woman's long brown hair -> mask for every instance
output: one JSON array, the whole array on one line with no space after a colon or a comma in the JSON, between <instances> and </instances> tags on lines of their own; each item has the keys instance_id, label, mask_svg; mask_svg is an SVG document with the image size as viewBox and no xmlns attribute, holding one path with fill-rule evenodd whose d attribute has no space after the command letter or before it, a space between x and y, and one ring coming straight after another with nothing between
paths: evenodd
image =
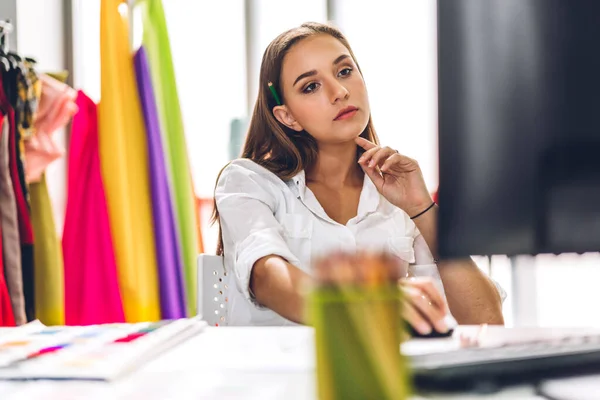
<instances>
[{"instance_id":1,"label":"woman's long brown hair","mask_svg":"<svg viewBox=\"0 0 600 400\"><path fill-rule=\"evenodd\" d=\"M312 136L305 131L297 132L280 123L274 116L272 110L277 104L268 87L268 83L272 82L283 104L285 104L284 94L280 88L281 69L284 58L293 45L304 39L312 36L324 34L332 36L338 40L346 47L360 71L359 67L353 52L345 36L337 28L325 24L310 22L284 32L271 42L263 56L260 73L259 92L249 126L241 157L249 159L266 168L283 180L290 179L301 171L313 165L317 159L318 153L317 143ZM370 116L368 123L361 136L377 144L378 139ZM219 236L217 248L217 255L223 255L223 246L221 228L219 228ZM219 215L215 200L212 219L213 223L218 221ZM221 176L220 172L216 182Z\"/></svg>"}]
</instances>

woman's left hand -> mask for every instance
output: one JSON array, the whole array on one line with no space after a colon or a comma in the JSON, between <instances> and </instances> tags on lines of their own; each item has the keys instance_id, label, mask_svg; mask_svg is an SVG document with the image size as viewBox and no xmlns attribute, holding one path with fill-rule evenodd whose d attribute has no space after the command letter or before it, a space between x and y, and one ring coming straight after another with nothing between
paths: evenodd
<instances>
[{"instance_id":1,"label":"woman's left hand","mask_svg":"<svg viewBox=\"0 0 600 400\"><path fill-rule=\"evenodd\" d=\"M381 147L359 136L355 142L365 150L358 162L365 173L373 182L377 189L389 202L405 211L410 216L415 215L431 205L432 199L427 189L418 162L388 147Z\"/></svg>"}]
</instances>

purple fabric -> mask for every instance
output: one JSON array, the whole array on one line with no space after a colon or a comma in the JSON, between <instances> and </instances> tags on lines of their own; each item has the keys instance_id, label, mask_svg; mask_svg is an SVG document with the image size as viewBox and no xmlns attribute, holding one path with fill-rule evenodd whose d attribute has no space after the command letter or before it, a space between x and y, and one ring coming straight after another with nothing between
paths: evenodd
<instances>
[{"instance_id":1,"label":"purple fabric","mask_svg":"<svg viewBox=\"0 0 600 400\"><path fill-rule=\"evenodd\" d=\"M163 319L186 318L185 292L183 278L183 270L181 249L178 237L163 151L159 119L145 50L142 46L134 55L134 61L139 95L143 113L148 142L148 155L151 190L152 207L154 223L160 293L161 315Z\"/></svg>"}]
</instances>

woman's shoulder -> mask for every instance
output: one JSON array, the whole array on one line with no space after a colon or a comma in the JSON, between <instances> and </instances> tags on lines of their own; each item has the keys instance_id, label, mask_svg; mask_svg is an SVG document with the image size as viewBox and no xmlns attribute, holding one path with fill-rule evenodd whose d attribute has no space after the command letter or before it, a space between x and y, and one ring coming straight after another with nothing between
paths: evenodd
<instances>
[{"instance_id":1,"label":"woman's shoulder","mask_svg":"<svg viewBox=\"0 0 600 400\"><path fill-rule=\"evenodd\" d=\"M234 160L227 164L220 174L217 183L217 190L222 190L228 187L234 188L238 190L249 185L262 187L264 190L271 186L284 189L286 185L277 175L250 159L241 158Z\"/></svg>"}]
</instances>

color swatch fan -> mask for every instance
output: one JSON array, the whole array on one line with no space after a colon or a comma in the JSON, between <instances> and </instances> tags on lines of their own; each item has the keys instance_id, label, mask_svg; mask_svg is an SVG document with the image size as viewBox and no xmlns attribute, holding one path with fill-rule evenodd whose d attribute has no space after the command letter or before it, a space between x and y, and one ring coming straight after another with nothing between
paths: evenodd
<instances>
[{"instance_id":1,"label":"color swatch fan","mask_svg":"<svg viewBox=\"0 0 600 400\"><path fill-rule=\"evenodd\" d=\"M203 321L195 319L179 319L156 322L65 327L48 327L37 321L15 328L0 330L0 380L59 379L110 381L115 379L144 365L144 363L202 331L207 324Z\"/></svg>"}]
</instances>

